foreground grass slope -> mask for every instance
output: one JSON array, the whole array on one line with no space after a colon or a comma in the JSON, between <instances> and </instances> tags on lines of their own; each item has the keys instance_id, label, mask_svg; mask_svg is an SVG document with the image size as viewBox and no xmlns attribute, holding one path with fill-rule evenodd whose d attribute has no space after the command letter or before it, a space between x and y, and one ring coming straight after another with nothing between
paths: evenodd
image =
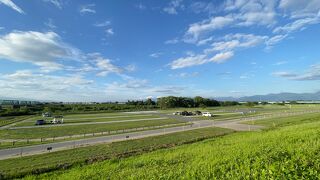
<instances>
[{"instance_id":1,"label":"foreground grass slope","mask_svg":"<svg viewBox=\"0 0 320 180\"><path fill-rule=\"evenodd\" d=\"M39 178L58 179L124 179L166 179L197 179L201 178L206 179L254 179L258 178L265 179L320 179L320 121L316 122L289 126L274 130L261 132L251 132L237 133L189 145L185 145L174 148L163 150L124 159L109 160L82 167L78 167L65 171L50 173L39 176L28 176L29 179Z\"/></svg>"},{"instance_id":2,"label":"foreground grass slope","mask_svg":"<svg viewBox=\"0 0 320 180\"><path fill-rule=\"evenodd\" d=\"M172 147L183 144L195 142L205 139L220 136L234 132L233 130L218 128L205 128L201 129L193 130L183 132L179 132L170 134L127 141L117 142L109 144L103 144L74 149L55 152L44 154L4 160L0 160L0 178L6 178L21 177L28 174L45 172L63 169L71 167L71 166L88 164L107 159L112 159L134 155L152 151L158 149Z\"/></svg>"}]
</instances>

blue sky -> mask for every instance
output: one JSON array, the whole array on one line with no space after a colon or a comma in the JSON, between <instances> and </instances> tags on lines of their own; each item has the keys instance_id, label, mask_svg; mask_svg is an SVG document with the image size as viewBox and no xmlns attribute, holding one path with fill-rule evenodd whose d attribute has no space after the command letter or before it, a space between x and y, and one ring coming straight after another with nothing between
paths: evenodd
<instances>
[{"instance_id":1,"label":"blue sky","mask_svg":"<svg viewBox=\"0 0 320 180\"><path fill-rule=\"evenodd\" d=\"M71 101L120 101L172 95L177 96L197 96L212 97L231 96L236 97L250 95L285 92L312 92L319 91L320 69L320 53L319 49L320 35L320 0L303 1L287 0L228 0L224 1L158 0L119 0L115 1L55 0L0 0L0 97L25 98L40 100Z\"/></svg>"}]
</instances>

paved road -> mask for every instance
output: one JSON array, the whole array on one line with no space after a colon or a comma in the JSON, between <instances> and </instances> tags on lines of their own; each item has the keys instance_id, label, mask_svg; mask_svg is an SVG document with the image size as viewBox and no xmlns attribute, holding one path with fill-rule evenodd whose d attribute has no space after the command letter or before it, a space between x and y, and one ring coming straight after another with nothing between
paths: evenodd
<instances>
[{"instance_id":1,"label":"paved road","mask_svg":"<svg viewBox=\"0 0 320 180\"><path fill-rule=\"evenodd\" d=\"M39 128L48 128L52 127L67 126L84 125L101 124L105 124L118 123L127 122L144 121L154 120L158 120L169 119L165 117L160 117L158 118L150 118L140 119L122 120L113 121L97 122L89 122L75 123L57 124L48 125L36 126L28 126L12 127L8 128L11 129L22 129Z\"/></svg>"},{"instance_id":2,"label":"paved road","mask_svg":"<svg viewBox=\"0 0 320 180\"><path fill-rule=\"evenodd\" d=\"M21 156L21 154L25 156L26 155L39 154L48 152L46 147L52 147L52 151L56 151L64 149L68 149L77 147L90 145L102 143L107 143L132 139L142 138L151 136L155 136L163 134L167 134L177 132L207 127L221 127L228 128L240 131L260 130L261 126L238 124L243 121L256 120L270 118L270 116L261 116L246 118L239 118L232 120L223 121L201 120L193 121L192 118L179 116L175 116L163 114L158 114L164 117L169 117L183 120L187 121L191 121L195 124L191 125L183 126L166 128L162 129L150 130L139 132L134 132L115 135L107 136L97 137L86 139L77 140L54 143L40 145L30 146L19 148L6 149L0 150L0 159L4 159ZM305 111L307 112L295 113L287 113L279 116L286 116L303 114L315 112L320 112L318 111ZM271 116L274 117L278 117L278 116Z\"/></svg>"}]
</instances>

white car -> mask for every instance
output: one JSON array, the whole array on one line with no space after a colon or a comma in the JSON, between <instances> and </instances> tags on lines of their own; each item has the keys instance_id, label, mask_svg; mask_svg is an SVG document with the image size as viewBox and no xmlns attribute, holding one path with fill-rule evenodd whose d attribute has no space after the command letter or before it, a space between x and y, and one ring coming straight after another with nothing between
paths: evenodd
<instances>
[{"instance_id":1,"label":"white car","mask_svg":"<svg viewBox=\"0 0 320 180\"><path fill-rule=\"evenodd\" d=\"M209 112L204 112L203 111L202 116L211 117L212 117L212 114Z\"/></svg>"}]
</instances>

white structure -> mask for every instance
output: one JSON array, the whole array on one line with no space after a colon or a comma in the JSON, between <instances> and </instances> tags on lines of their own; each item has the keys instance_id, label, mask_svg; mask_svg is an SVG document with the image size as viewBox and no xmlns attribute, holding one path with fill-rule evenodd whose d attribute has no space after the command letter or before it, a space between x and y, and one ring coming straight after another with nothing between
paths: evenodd
<instances>
[{"instance_id":1,"label":"white structure","mask_svg":"<svg viewBox=\"0 0 320 180\"><path fill-rule=\"evenodd\" d=\"M203 111L202 116L211 117L212 117L212 114L209 112L204 112Z\"/></svg>"}]
</instances>

